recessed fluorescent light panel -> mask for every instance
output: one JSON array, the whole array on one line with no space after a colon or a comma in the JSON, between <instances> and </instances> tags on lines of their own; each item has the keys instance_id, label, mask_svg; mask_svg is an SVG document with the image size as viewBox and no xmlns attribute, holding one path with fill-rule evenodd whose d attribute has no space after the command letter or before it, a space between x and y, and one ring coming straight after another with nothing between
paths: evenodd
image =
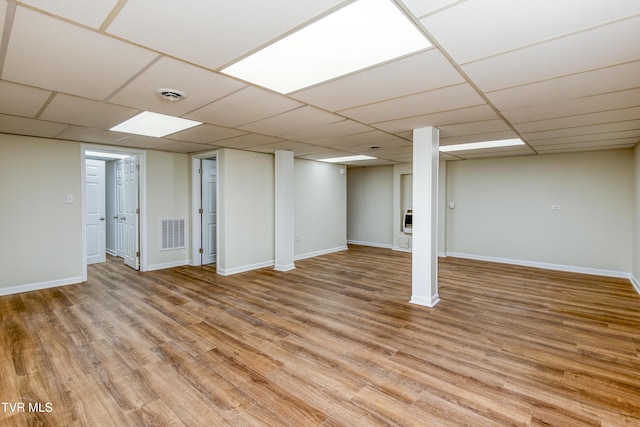
<instances>
[{"instance_id":1,"label":"recessed fluorescent light panel","mask_svg":"<svg viewBox=\"0 0 640 427\"><path fill-rule=\"evenodd\" d=\"M332 158L322 159L317 159L320 161L331 163L344 163L357 161L370 160L374 160L378 158L364 155L352 155L354 156L349 156Z\"/></svg>"},{"instance_id":2,"label":"recessed fluorescent light panel","mask_svg":"<svg viewBox=\"0 0 640 427\"><path fill-rule=\"evenodd\" d=\"M96 157L112 159L123 159L131 156L127 154L121 154L105 152L87 151L85 151L85 156L88 157Z\"/></svg>"},{"instance_id":3,"label":"recessed fluorescent light panel","mask_svg":"<svg viewBox=\"0 0 640 427\"><path fill-rule=\"evenodd\" d=\"M508 139L504 140L486 141L480 142L440 146L438 151L445 152L449 152L471 150L491 148L505 147L512 146L524 145L524 142L520 139Z\"/></svg>"},{"instance_id":4,"label":"recessed fluorescent light panel","mask_svg":"<svg viewBox=\"0 0 640 427\"><path fill-rule=\"evenodd\" d=\"M282 93L288 93L433 46L416 27L398 8L391 0L358 0L226 68L221 72Z\"/></svg>"},{"instance_id":5,"label":"recessed fluorescent light panel","mask_svg":"<svg viewBox=\"0 0 640 427\"><path fill-rule=\"evenodd\" d=\"M202 124L203 123L167 115L150 112L145 111L110 129L112 131L125 132L140 135L155 137L161 137Z\"/></svg>"}]
</instances>

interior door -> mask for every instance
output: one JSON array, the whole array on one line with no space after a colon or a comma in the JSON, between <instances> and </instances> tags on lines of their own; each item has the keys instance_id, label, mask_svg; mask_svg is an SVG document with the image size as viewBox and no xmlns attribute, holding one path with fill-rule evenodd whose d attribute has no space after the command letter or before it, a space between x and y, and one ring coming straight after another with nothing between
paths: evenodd
<instances>
[{"instance_id":1,"label":"interior door","mask_svg":"<svg viewBox=\"0 0 640 427\"><path fill-rule=\"evenodd\" d=\"M137 271L139 268L139 236L138 232L139 224L139 202L138 197L139 165L138 156L134 155L124 159L124 202L123 206L124 216L123 230L124 252L124 263Z\"/></svg>"},{"instance_id":2,"label":"interior door","mask_svg":"<svg viewBox=\"0 0 640 427\"><path fill-rule=\"evenodd\" d=\"M216 262L216 247L217 243L216 234L217 213L216 196L217 172L217 167L216 160L202 159L202 207L203 211L202 216L202 246L203 250L202 257L202 264L210 264Z\"/></svg>"},{"instance_id":3,"label":"interior door","mask_svg":"<svg viewBox=\"0 0 640 427\"><path fill-rule=\"evenodd\" d=\"M87 264L92 264L106 261L106 232L105 217L106 213L105 200L105 162L100 160L93 160L87 159L85 162L85 205L86 209L85 216L86 232Z\"/></svg>"},{"instance_id":4,"label":"interior door","mask_svg":"<svg viewBox=\"0 0 640 427\"><path fill-rule=\"evenodd\" d=\"M114 217L116 224L116 255L121 258L124 258L125 254L124 223L125 225L124 202L124 160L119 160L116 165L116 182L115 197L116 213Z\"/></svg>"}]
</instances>

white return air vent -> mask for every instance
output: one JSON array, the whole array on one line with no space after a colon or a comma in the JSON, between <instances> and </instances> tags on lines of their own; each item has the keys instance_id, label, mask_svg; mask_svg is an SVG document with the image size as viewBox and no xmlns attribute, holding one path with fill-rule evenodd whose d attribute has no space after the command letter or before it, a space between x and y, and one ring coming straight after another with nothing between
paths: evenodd
<instances>
[{"instance_id":1,"label":"white return air vent","mask_svg":"<svg viewBox=\"0 0 640 427\"><path fill-rule=\"evenodd\" d=\"M162 228L161 250L166 250L186 248L185 237L185 219L181 218L164 218L161 220Z\"/></svg>"}]
</instances>

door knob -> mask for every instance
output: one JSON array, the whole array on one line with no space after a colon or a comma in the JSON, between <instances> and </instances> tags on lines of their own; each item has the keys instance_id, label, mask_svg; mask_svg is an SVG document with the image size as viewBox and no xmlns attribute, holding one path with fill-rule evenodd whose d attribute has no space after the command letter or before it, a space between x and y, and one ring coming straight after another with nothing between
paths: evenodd
<instances>
[{"instance_id":1,"label":"door knob","mask_svg":"<svg viewBox=\"0 0 640 427\"><path fill-rule=\"evenodd\" d=\"M117 214L116 216L112 217L117 220L118 218Z\"/></svg>"},{"instance_id":2,"label":"door knob","mask_svg":"<svg viewBox=\"0 0 640 427\"><path fill-rule=\"evenodd\" d=\"M126 217L121 217L120 219L124 221L125 219L126 221Z\"/></svg>"},{"instance_id":3,"label":"door knob","mask_svg":"<svg viewBox=\"0 0 640 427\"><path fill-rule=\"evenodd\" d=\"M105 217L100 217L100 221L104 221L105 219Z\"/></svg>"}]
</instances>

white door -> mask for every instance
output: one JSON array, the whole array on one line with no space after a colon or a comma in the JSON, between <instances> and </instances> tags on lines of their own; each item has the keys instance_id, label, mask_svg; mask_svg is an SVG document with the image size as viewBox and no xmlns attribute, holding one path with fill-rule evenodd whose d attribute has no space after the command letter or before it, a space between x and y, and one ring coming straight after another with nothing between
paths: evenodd
<instances>
[{"instance_id":1,"label":"white door","mask_svg":"<svg viewBox=\"0 0 640 427\"><path fill-rule=\"evenodd\" d=\"M124 207L124 160L119 160L116 165L116 184L115 197L116 213L114 218L116 222L116 255L121 258L124 258L125 250L124 241L124 226L125 222Z\"/></svg>"},{"instance_id":2,"label":"white door","mask_svg":"<svg viewBox=\"0 0 640 427\"><path fill-rule=\"evenodd\" d=\"M124 216L123 230L124 252L124 263L137 271L139 268L139 238L138 234L139 220L138 181L138 175L139 167L138 156L134 155L124 159L124 202L123 206Z\"/></svg>"},{"instance_id":3,"label":"white door","mask_svg":"<svg viewBox=\"0 0 640 427\"><path fill-rule=\"evenodd\" d=\"M104 161L87 159L85 162L85 202L86 210L85 214L86 232L87 264L92 264L106 261L106 256L105 195L105 165Z\"/></svg>"},{"instance_id":4,"label":"white door","mask_svg":"<svg viewBox=\"0 0 640 427\"><path fill-rule=\"evenodd\" d=\"M216 186L217 178L216 161L212 160L202 159L202 250L202 264L210 264L216 262L216 218L217 214L216 197Z\"/></svg>"}]
</instances>

